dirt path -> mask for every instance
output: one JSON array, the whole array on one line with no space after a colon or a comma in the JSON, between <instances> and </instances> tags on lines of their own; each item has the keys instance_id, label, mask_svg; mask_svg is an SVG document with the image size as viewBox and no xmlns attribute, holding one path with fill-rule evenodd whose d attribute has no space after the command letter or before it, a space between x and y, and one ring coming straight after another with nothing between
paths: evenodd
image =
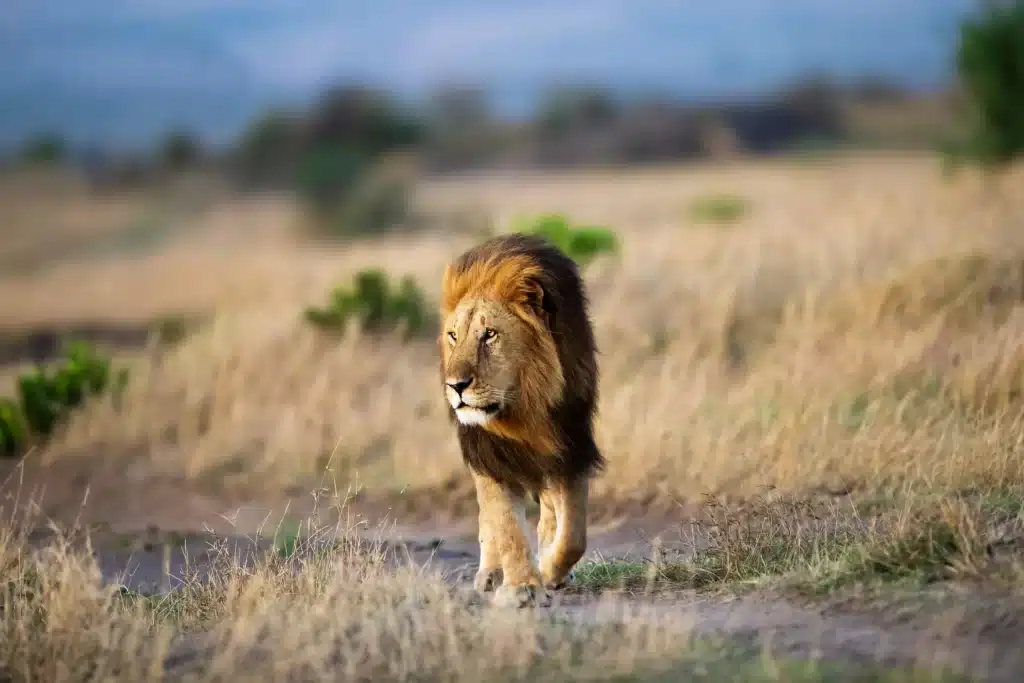
<instances>
[{"instance_id":1,"label":"dirt path","mask_svg":"<svg viewBox=\"0 0 1024 683\"><path fill-rule=\"evenodd\" d=\"M722 597L679 591L645 595L595 594L571 589L559 594L547 613L588 625L646 619L700 635L723 635L743 647L769 646L773 652L794 657L812 657L855 664L866 662L944 664L964 669L977 681L1009 682L1024 680L1024 654L1018 645L1024 638L1024 624L1002 611L999 599L964 593L941 610L915 609L910 617L881 609L830 609L825 605L799 605L761 590L744 597ZM226 508L213 497L200 495L168 482L161 487L105 487L90 490L88 505L75 511L69 489L61 493L50 479L50 504L42 506L47 516L65 525L75 520L92 525L105 522L90 535L104 582L123 585L142 593L161 593L180 585L182 576L207 573L214 558L227 552L245 564L273 547L273 533L294 533L295 521L307 518L313 506L298 499L289 504L237 506ZM440 571L455 590L468 590L477 564L476 523L470 515L431 524L429 510L421 508L414 514L398 514L382 504L354 505L363 538L383 543L393 561L408 561ZM643 560L651 557L656 543L662 552L692 553L699 541L680 533L678 521L655 515L608 517L591 527L588 555L592 558ZM7 503L15 502L11 480L4 486ZM42 544L48 535L40 530L35 540ZM176 661L193 655L178 650ZM37 490L41 481L30 482Z\"/></svg>"},{"instance_id":2,"label":"dirt path","mask_svg":"<svg viewBox=\"0 0 1024 683\"><path fill-rule=\"evenodd\" d=\"M898 665L947 665L968 673L972 680L1011 683L1024 678L1024 656L1016 646L1024 632L1021 623L994 625L995 606L975 599L971 609L951 618L948 612L930 616L923 611L911 622L890 623L876 615L829 611L801 606L775 596L709 597L687 591L642 595L609 593L602 596L570 590L557 595L552 607L542 610L558 618L588 625L620 623L642 619L702 637L725 636L732 646L755 652L767 647L773 654L790 658L819 658L853 667L875 663ZM206 572L213 555L229 552L242 562L251 562L258 552L273 550L273 540L266 536L221 536L150 531L132 535L110 533L96 537L96 553L105 581L120 584L144 593L159 593L174 587L187 572ZM383 538L376 532L367 533L367 541L383 542L395 562L407 561L441 571L455 590L471 591L470 582L478 561L471 523L458 529L434 530L421 527L397 530ZM595 532L590 551L606 558L649 557L651 539L645 539L629 522ZM180 662L199 652L194 641L171 654L171 661ZM670 539L672 534L667 527L662 535Z\"/></svg>"}]
</instances>

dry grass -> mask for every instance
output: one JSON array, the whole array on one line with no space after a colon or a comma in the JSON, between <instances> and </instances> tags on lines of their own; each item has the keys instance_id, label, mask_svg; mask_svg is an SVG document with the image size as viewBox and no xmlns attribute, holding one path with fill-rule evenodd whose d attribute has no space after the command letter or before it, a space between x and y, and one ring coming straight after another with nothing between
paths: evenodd
<instances>
[{"instance_id":1,"label":"dry grass","mask_svg":"<svg viewBox=\"0 0 1024 683\"><path fill-rule=\"evenodd\" d=\"M855 502L850 499L775 499L768 495L733 504L712 500L702 506L702 515L683 527L684 552L656 552L650 559L607 561L599 556L580 564L576 571L577 587L584 591L626 590L630 593L686 589L724 589L731 593L749 588L781 589L786 595L818 596L899 585L908 590L945 582L959 585L982 584L1021 604L1024 585L1024 490L1018 489L945 495L911 494L896 500Z\"/></svg>"},{"instance_id":2,"label":"dry grass","mask_svg":"<svg viewBox=\"0 0 1024 683\"><path fill-rule=\"evenodd\" d=\"M140 197L119 196L101 199L91 196L83 182L70 174L63 174L23 172L17 175L7 172L0 179L0 203L4 211L3 257L0 262L5 269L19 265L33 263L46 256L48 251L89 240L100 239L125 227L144 213L145 203Z\"/></svg>"},{"instance_id":3,"label":"dry grass","mask_svg":"<svg viewBox=\"0 0 1024 683\"><path fill-rule=\"evenodd\" d=\"M184 576L184 586L162 597L147 597L100 584L97 567L79 538L63 536L37 553L19 529L6 529L0 542L1 579L8 588L4 596L0 658L8 681L160 681L166 665L176 679L191 675L198 680L326 680L340 675L346 680L505 680L544 665L552 673L564 666L568 672L580 665L575 647L595 648L599 644L561 638L560 628L519 613L482 621L463 597L452 592L435 573L410 566L387 570L383 549L372 544L360 546L349 529L321 530L340 540L343 549L329 552L310 545L300 548L298 561L292 563L272 553L243 564L221 549L209 576ZM605 663L624 675L670 644L656 629L605 634L605 644L616 638L618 654Z\"/></svg>"},{"instance_id":4,"label":"dry grass","mask_svg":"<svg viewBox=\"0 0 1024 683\"><path fill-rule=\"evenodd\" d=\"M442 211L473 202L506 223L514 215L557 212L618 230L622 254L587 270L603 376L598 435L610 471L594 484L595 504L725 500L702 508L694 557L632 565L584 564L580 583L594 587L715 587L778 582L813 593L881 578L914 582L995 578L1018 597L1024 578L1020 565L1024 357L1024 197L1019 169L999 192L983 190L970 176L947 184L932 160L859 157L818 165L769 164L429 183L422 199ZM444 264L475 238L458 234L385 240L332 251L302 246L288 236L295 218L286 204L267 199L220 207L168 248L127 259L58 264L29 276L0 278L0 321L27 327L81 318L142 322L175 311L216 313L214 323L167 352L133 356L133 381L119 405L97 403L80 414L38 457L56 463L104 461L122 471L169 474L266 497L328 472L336 487L359 486L383 496L416 489L465 498L465 475L437 386L434 345L362 338L328 339L302 323L301 310L363 266L415 275L435 299ZM212 575L191 577L167 598L146 598L102 586L94 559L73 538L36 552L27 540L35 520L1 530L0 679L16 681L157 680L163 675L194 680L695 680L834 681L836 675L697 638L679 623L650 618L580 628L531 614L487 611L430 570L394 563L383 546L344 542L332 552L307 546L291 561L272 554L245 565L222 549ZM693 225L686 214L695 199L725 193L749 200L750 213L731 230ZM787 503L821 491L856 491L856 505ZM324 529L323 533L350 540L352 528ZM909 680L865 673L859 680ZM777 501L756 498L768 485Z\"/></svg>"},{"instance_id":5,"label":"dry grass","mask_svg":"<svg viewBox=\"0 0 1024 683\"><path fill-rule=\"evenodd\" d=\"M152 597L103 584L86 535L76 531L61 533L46 546L32 545L27 533L37 522L30 515L0 531L0 582L7 588L0 597L0 679L13 682L162 681L515 681L519 680L640 682L691 680L740 681L960 681L943 671L918 673L790 659L773 654L766 644L728 643L675 616L597 606L594 619L580 623L483 606L470 595L452 587L436 571L395 560L380 543L363 540L354 527L319 529L287 559L275 553L253 554L245 562L214 544L214 569L208 574L185 575L181 587Z\"/></svg>"},{"instance_id":6,"label":"dry grass","mask_svg":"<svg viewBox=\"0 0 1024 683\"><path fill-rule=\"evenodd\" d=\"M0 171L0 205L4 210L3 250L0 260L0 273L31 275L56 261L104 258L128 251L141 251L162 243L179 232L182 225L201 223L204 211L224 196L221 180L199 174L190 174L156 183L145 189L128 192L102 192L92 188L83 176L72 171L32 170Z\"/></svg>"},{"instance_id":7,"label":"dry grass","mask_svg":"<svg viewBox=\"0 0 1024 683\"><path fill-rule=\"evenodd\" d=\"M1022 481L1021 414L1015 407L1022 377L1024 235L1020 228L1024 194L984 192L970 177L946 184L933 160L857 157L819 165L760 164L678 171L595 172L539 179L484 179L427 185L423 196L436 207L474 201L502 219L549 210L615 227L623 238L622 256L588 270L603 377L598 436L612 464L595 488L598 499L695 499L704 494L751 494L764 485L795 489L924 485L931 487L997 486ZM159 470L238 481L258 490L306 480L330 462L337 480L381 491L435 487L464 474L436 387L434 349L430 343L407 345L350 337L340 343L325 340L300 322L300 310L360 267L379 266L396 276L411 272L435 298L443 265L473 238L431 236L366 243L338 252L226 240L220 251L213 232L197 246L186 241L140 259L60 266L30 279L0 281L0 310L7 321L53 319L85 310L91 317L148 318L158 311L213 307L219 316L212 327L161 358L142 361L124 406L98 405L81 416L42 456L55 460L68 457L147 458ZM748 198L754 208L740 229L725 231L688 225L684 210L695 198L724 192Z\"/></svg>"}]
</instances>

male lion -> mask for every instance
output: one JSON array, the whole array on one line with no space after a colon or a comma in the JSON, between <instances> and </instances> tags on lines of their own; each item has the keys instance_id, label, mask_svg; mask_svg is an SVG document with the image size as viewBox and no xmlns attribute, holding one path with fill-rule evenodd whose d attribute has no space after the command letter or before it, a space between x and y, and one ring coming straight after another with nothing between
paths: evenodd
<instances>
[{"instance_id":1,"label":"male lion","mask_svg":"<svg viewBox=\"0 0 1024 683\"><path fill-rule=\"evenodd\" d=\"M550 602L549 590L562 586L586 548L586 516L589 478L604 468L604 460L594 440L592 424L596 408L598 375L595 344L582 282L575 262L541 237L513 234L491 239L469 250L446 268L443 280L441 346L441 374L452 420L456 422L462 456L474 478L479 510L480 567L474 582L479 591L495 590L494 604L519 607ZM535 561L527 538L524 496L531 495L540 505L538 532L539 558Z\"/></svg>"}]
</instances>

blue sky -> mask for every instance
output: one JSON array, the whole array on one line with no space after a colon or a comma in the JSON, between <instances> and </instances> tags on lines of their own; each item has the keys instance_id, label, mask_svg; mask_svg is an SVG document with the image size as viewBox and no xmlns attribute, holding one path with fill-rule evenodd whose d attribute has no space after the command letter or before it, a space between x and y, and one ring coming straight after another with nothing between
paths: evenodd
<instances>
[{"instance_id":1,"label":"blue sky","mask_svg":"<svg viewBox=\"0 0 1024 683\"><path fill-rule=\"evenodd\" d=\"M86 137L131 133L116 121L123 117L138 135L181 120L212 134L226 134L255 109L271 101L306 98L325 85L354 77L415 94L442 80L470 81L488 86L502 103L522 106L531 90L555 79L598 81L626 89L656 89L689 95L763 90L813 69L848 75L878 73L915 85L934 85L947 75L956 22L974 3L970 0L688 0L375 0L34 0L4 0L0 18L0 138L23 134L33 125L61 126Z\"/></svg>"}]
</instances>

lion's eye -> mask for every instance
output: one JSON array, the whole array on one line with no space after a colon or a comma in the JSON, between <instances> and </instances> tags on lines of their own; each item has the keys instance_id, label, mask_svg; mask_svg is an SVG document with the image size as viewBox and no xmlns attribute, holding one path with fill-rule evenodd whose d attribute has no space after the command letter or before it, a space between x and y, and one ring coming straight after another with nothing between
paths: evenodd
<instances>
[{"instance_id":1,"label":"lion's eye","mask_svg":"<svg viewBox=\"0 0 1024 683\"><path fill-rule=\"evenodd\" d=\"M492 340L496 337L497 333L494 329L490 328L485 329L482 339L486 342Z\"/></svg>"},{"instance_id":2,"label":"lion's eye","mask_svg":"<svg viewBox=\"0 0 1024 683\"><path fill-rule=\"evenodd\" d=\"M449 339L453 342L457 341L456 333L453 331L449 331L447 334Z\"/></svg>"}]
</instances>

